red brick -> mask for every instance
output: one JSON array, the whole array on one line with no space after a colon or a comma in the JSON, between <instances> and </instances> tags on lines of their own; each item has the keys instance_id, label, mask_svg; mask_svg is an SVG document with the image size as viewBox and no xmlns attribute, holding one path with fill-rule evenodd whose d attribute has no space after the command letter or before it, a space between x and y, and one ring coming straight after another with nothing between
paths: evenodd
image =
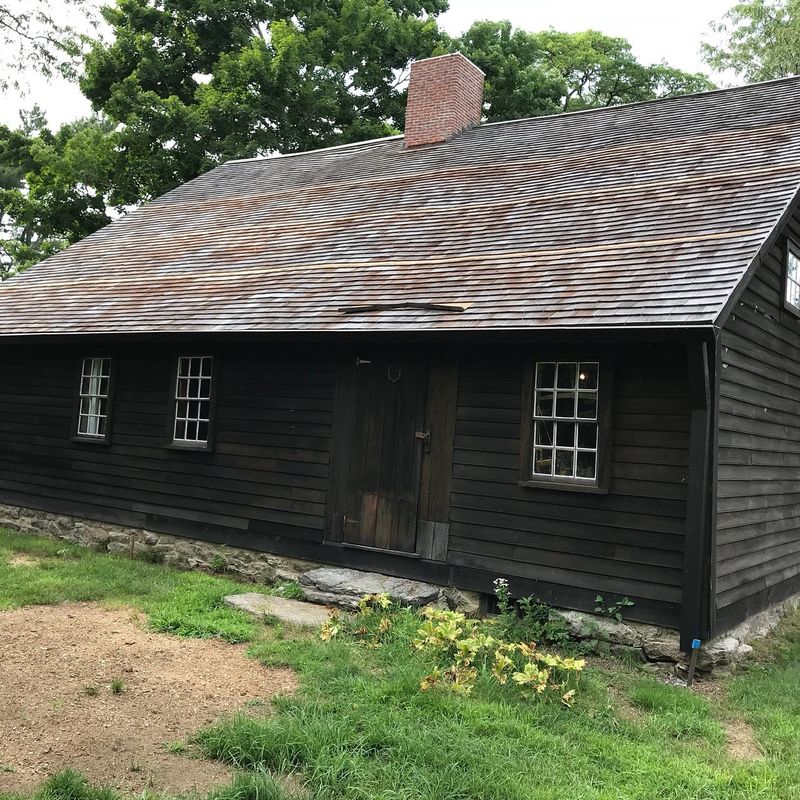
<instances>
[{"instance_id":1,"label":"red brick","mask_svg":"<svg viewBox=\"0 0 800 800\"><path fill-rule=\"evenodd\" d=\"M463 129L479 124L482 112L484 73L460 52L412 62L408 94L405 129L405 143L408 148L446 141Z\"/></svg>"}]
</instances>

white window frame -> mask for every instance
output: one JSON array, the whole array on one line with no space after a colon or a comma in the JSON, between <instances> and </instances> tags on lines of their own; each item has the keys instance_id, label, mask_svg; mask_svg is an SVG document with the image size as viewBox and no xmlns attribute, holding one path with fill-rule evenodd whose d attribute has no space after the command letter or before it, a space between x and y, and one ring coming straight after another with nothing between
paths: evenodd
<instances>
[{"instance_id":1,"label":"white window frame","mask_svg":"<svg viewBox=\"0 0 800 800\"><path fill-rule=\"evenodd\" d=\"M177 357L173 397L172 444L183 447L208 448L211 439L213 383L215 370L214 357L209 355L194 355Z\"/></svg>"},{"instance_id":2,"label":"white window frame","mask_svg":"<svg viewBox=\"0 0 800 800\"><path fill-rule=\"evenodd\" d=\"M601 363L596 360L576 361L550 359L533 362L534 378L531 413L532 417L530 448L531 459L529 480L564 482L590 486L598 485L601 460L601 432L600 403ZM580 461L585 462L590 455L593 462L592 475L578 474ZM559 464L571 463L569 472L558 472ZM562 430L568 430L569 442L560 436ZM550 461L536 457L545 455L550 450ZM552 380L547 380L545 376L552 367ZM545 471L539 464L549 463L549 471Z\"/></svg>"},{"instance_id":3,"label":"white window frame","mask_svg":"<svg viewBox=\"0 0 800 800\"><path fill-rule=\"evenodd\" d=\"M787 239L785 261L784 298L784 305L797 315L800 315L800 248L791 239Z\"/></svg>"},{"instance_id":4,"label":"white window frame","mask_svg":"<svg viewBox=\"0 0 800 800\"><path fill-rule=\"evenodd\" d=\"M84 357L81 363L81 370L76 434L78 438L102 441L108 440L110 420L110 404L112 361L107 357Z\"/></svg>"}]
</instances>

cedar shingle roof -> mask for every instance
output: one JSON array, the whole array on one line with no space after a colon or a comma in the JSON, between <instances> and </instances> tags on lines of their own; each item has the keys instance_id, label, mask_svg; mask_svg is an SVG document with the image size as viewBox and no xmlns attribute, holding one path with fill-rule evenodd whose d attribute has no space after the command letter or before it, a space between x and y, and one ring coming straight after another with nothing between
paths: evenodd
<instances>
[{"instance_id":1,"label":"cedar shingle roof","mask_svg":"<svg viewBox=\"0 0 800 800\"><path fill-rule=\"evenodd\" d=\"M585 326L711 325L800 187L800 79L789 79L717 92L580 113L485 125L462 133L449 142L406 152L401 137L285 157L230 162L180 187L0 287L0 334L68 333L466 329L520 329Z\"/></svg>"}]
</instances>

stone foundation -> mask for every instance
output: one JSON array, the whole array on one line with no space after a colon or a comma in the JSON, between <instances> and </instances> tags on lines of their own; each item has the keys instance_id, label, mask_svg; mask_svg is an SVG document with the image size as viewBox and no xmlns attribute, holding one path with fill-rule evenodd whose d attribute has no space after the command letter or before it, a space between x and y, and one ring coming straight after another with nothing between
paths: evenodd
<instances>
[{"instance_id":1,"label":"stone foundation","mask_svg":"<svg viewBox=\"0 0 800 800\"><path fill-rule=\"evenodd\" d=\"M679 634L676 630L642 623L624 621L619 623L596 615L573 611L554 610L552 614L564 620L572 637L581 640L595 639L609 644L613 651L635 655L645 662L675 664L677 674L685 674L688 663L688 656L680 651ZM734 667L746 661L754 651L749 642L764 637L774 629L783 617L800 607L800 593L795 595L749 618L733 628L701 644L697 667L698 671L705 673Z\"/></svg>"},{"instance_id":2,"label":"stone foundation","mask_svg":"<svg viewBox=\"0 0 800 800\"><path fill-rule=\"evenodd\" d=\"M323 565L313 562L111 524L0 504L0 527L62 539L100 551L126 555L182 568L230 574L249 582L271 584L281 581L299 581L302 575ZM680 651L678 632L672 629L628 621L619 623L596 615L573 611L554 610L553 614L564 620L572 636L580 640L594 639L608 644L612 651L632 654L647 662L674 664L678 672L685 670L686 656ZM800 593L744 621L731 630L703 644L697 668L703 672L735 666L748 658L753 651L748 642L766 636L784 616L800 606ZM480 594L441 586L438 602L444 607L457 608L471 615L477 615L480 607Z\"/></svg>"},{"instance_id":3,"label":"stone foundation","mask_svg":"<svg viewBox=\"0 0 800 800\"><path fill-rule=\"evenodd\" d=\"M0 504L0 528L7 528L66 540L98 551L126 555L183 569L196 569L217 573L227 573L249 582L271 584L281 581L297 581L302 574L320 565L314 562L290 558L139 529Z\"/></svg>"}]
</instances>

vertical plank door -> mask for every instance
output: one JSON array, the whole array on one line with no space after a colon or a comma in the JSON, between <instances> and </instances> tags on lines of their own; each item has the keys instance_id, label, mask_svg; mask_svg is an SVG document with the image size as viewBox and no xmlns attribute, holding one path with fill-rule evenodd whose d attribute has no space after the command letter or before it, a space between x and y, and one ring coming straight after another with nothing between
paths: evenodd
<instances>
[{"instance_id":1,"label":"vertical plank door","mask_svg":"<svg viewBox=\"0 0 800 800\"><path fill-rule=\"evenodd\" d=\"M349 382L346 390L339 395L348 406L340 418L347 418L347 439L339 449L338 468L344 471L341 480L343 498L342 541L349 544L400 552L415 552L421 459L425 441L423 429L427 368L426 360L414 351L388 348L363 350L346 365L339 379Z\"/></svg>"}]
</instances>

